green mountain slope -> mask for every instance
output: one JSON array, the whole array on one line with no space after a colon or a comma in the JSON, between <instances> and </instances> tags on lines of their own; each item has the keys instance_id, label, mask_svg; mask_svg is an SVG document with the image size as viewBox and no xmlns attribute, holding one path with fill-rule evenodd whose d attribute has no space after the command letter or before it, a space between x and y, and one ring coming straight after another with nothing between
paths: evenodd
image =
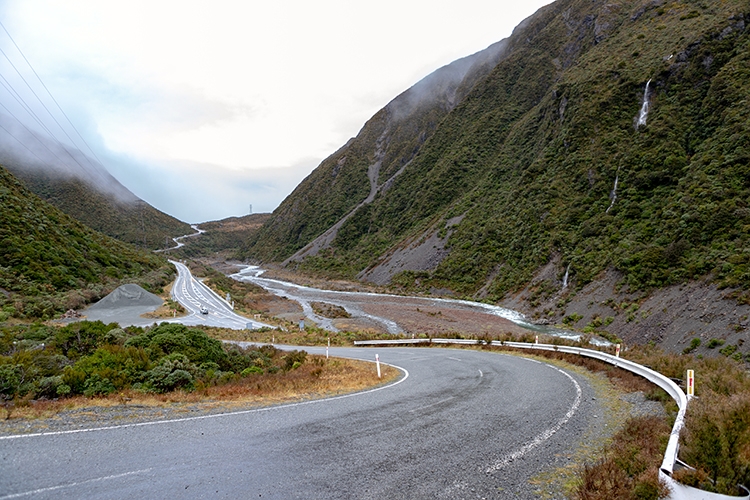
<instances>
[{"instance_id":1,"label":"green mountain slope","mask_svg":"<svg viewBox=\"0 0 750 500\"><path fill-rule=\"evenodd\" d=\"M191 233L190 225L158 210L139 199L118 183L108 173L104 173L112 184L118 184L118 192L100 190L75 177L63 176L47 170L19 167L17 162L7 163L7 168L30 190L67 214L94 229L119 240L147 249L159 249L171 245L171 238Z\"/></svg>"},{"instance_id":2,"label":"green mountain slope","mask_svg":"<svg viewBox=\"0 0 750 500\"><path fill-rule=\"evenodd\" d=\"M123 282L134 282L154 291L168 282L174 271L164 258L153 253L140 251L131 246L101 234L80 223L30 192L4 168L0 166L0 308L4 317L48 318L65 309L77 307L103 296Z\"/></svg>"},{"instance_id":3,"label":"green mountain slope","mask_svg":"<svg viewBox=\"0 0 750 500\"><path fill-rule=\"evenodd\" d=\"M558 287L567 269L571 286L580 289L608 269L619 272L622 285L631 290L646 290L709 275L728 286L750 287L750 124L746 99L750 95L749 2L561 0L542 9L514 32L492 72L468 86L472 89L441 115L432 115L419 109L398 118L390 111L397 100L375 116L357 137L326 161L283 203L244 253L252 259L296 261L302 269L365 279L377 275L379 280L423 291L437 288L496 301L525 286L543 266L556 261ZM416 252L431 237L439 251L412 268L395 266L392 257ZM371 191L366 173L380 162L385 150L394 156L380 166L382 188ZM398 128L405 120L417 125L400 137L378 131ZM636 124L645 97L649 107L644 126ZM341 225L316 244L303 248L339 221Z\"/></svg>"}]
</instances>

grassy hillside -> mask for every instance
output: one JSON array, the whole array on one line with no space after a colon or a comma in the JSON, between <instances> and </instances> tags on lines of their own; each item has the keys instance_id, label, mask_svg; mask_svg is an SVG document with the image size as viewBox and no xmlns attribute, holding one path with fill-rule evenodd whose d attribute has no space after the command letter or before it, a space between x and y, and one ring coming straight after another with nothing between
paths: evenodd
<instances>
[{"instance_id":1,"label":"grassy hillside","mask_svg":"<svg viewBox=\"0 0 750 500\"><path fill-rule=\"evenodd\" d=\"M0 166L0 308L3 319L9 316L25 318L49 318L68 308L74 308L103 296L124 281L138 283L152 291L157 291L170 280L173 270L164 258L149 252L140 251L131 246L101 234L78 222L30 192L4 168Z\"/></svg>"},{"instance_id":2,"label":"grassy hillside","mask_svg":"<svg viewBox=\"0 0 750 500\"><path fill-rule=\"evenodd\" d=\"M438 120L417 150L399 156L398 162L409 165L390 185L346 221L328 249L302 261L300 268L352 278L409 239L444 226L447 219L461 217L449 233L448 256L430 271L403 272L392 280L407 289L449 288L464 296L481 296L494 301L525 285L539 268L553 260L559 261L558 279L568 268L572 287L581 287L609 268L620 272L623 287L641 291L711 274L725 286L750 287L750 196L749 125L746 96L750 94L749 34L745 24L750 14L750 2L734 0L719 2L633 0L620 2L561 0L541 10L509 39L505 57L454 107ZM330 158L274 213L274 218L245 254L258 259L286 259L367 196L366 168L375 162L378 143L369 126L387 118L388 107L373 118L357 138ZM315 176L328 176L356 155L360 162L345 182L312 183ZM648 83L649 111L645 125L635 126ZM312 197L320 207L312 211L301 200ZM410 119L431 122L426 113ZM388 150L402 151L392 142Z\"/></svg>"},{"instance_id":3,"label":"grassy hillside","mask_svg":"<svg viewBox=\"0 0 750 500\"><path fill-rule=\"evenodd\" d=\"M77 220L98 231L117 239L145 249L159 249L165 247L165 240L171 245L171 238L191 233L190 225L166 214L138 199L121 186L121 191L130 195L127 201L118 196L95 189L88 184L74 177L64 177L58 174L38 169L21 168L10 164L7 168L30 190L43 199Z\"/></svg>"},{"instance_id":4,"label":"grassy hillside","mask_svg":"<svg viewBox=\"0 0 750 500\"><path fill-rule=\"evenodd\" d=\"M184 246L177 250L170 250L170 254L176 258L191 258L209 256L221 253L228 258L235 258L239 246L254 235L270 218L270 214L260 213L237 217L231 217L217 221L203 223L198 226L203 232L200 236L183 239Z\"/></svg>"}]
</instances>

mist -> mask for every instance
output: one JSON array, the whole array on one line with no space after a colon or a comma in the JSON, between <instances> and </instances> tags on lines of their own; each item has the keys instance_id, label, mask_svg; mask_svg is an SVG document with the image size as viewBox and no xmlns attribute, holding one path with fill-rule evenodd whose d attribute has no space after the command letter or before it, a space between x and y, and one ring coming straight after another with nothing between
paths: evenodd
<instances>
[{"instance_id":1,"label":"mist","mask_svg":"<svg viewBox=\"0 0 750 500\"><path fill-rule=\"evenodd\" d=\"M22 123L7 114L0 113L0 163L12 170L21 171L31 174L43 174L55 178L80 180L101 193L114 197L119 203L130 204L139 201L137 197L117 180L99 162L72 146L50 139L46 134Z\"/></svg>"}]
</instances>

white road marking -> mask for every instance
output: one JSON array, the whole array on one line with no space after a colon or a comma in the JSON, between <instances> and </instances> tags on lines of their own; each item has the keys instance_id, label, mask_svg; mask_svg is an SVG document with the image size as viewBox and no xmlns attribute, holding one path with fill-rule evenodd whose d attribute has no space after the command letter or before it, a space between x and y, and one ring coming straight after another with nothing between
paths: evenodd
<instances>
[{"instance_id":1,"label":"white road marking","mask_svg":"<svg viewBox=\"0 0 750 500\"><path fill-rule=\"evenodd\" d=\"M480 378L483 377L483 373L481 369L479 369Z\"/></svg>"},{"instance_id":2,"label":"white road marking","mask_svg":"<svg viewBox=\"0 0 750 500\"><path fill-rule=\"evenodd\" d=\"M103 427L38 433L0 436L0 441L4 440L72 434L139 427L200 420L246 414L257 413L320 403L363 395L394 387L405 381L409 376L409 372L404 368L394 365L380 362L381 364L393 367L404 372L404 377L391 384L364 391L325 398L281 405L232 412L228 412L215 414L171 419L167 420L143 422ZM1 500L6 497L0 497Z\"/></svg>"},{"instance_id":3,"label":"white road marking","mask_svg":"<svg viewBox=\"0 0 750 500\"><path fill-rule=\"evenodd\" d=\"M524 445L519 449L507 455L488 468L485 472L491 473L503 468L515 460L520 458L530 451L537 447L556 433L564 425L570 420L580 405L582 393L580 386L574 378L566 372L556 367L552 367L570 379L575 386L577 395L573 404L565 416L552 427L546 430Z\"/></svg>"},{"instance_id":4,"label":"white road marking","mask_svg":"<svg viewBox=\"0 0 750 500\"><path fill-rule=\"evenodd\" d=\"M455 398L454 396L453 396L446 399L433 403L429 405L424 406L408 411L411 413L423 410L443 403L451 400Z\"/></svg>"},{"instance_id":5,"label":"white road marking","mask_svg":"<svg viewBox=\"0 0 750 500\"><path fill-rule=\"evenodd\" d=\"M120 478L143 473L151 471L153 469L149 468L140 470L102 477L71 483L34 490L4 496L0 497L0 500L19 498L25 496L34 495L82 485L97 482Z\"/></svg>"}]
</instances>

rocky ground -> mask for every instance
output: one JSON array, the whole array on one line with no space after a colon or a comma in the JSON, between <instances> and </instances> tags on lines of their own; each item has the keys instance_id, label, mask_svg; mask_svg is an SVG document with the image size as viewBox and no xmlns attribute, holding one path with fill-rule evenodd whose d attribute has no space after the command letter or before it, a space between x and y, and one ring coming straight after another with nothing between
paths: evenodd
<instances>
[{"instance_id":1,"label":"rocky ground","mask_svg":"<svg viewBox=\"0 0 750 500\"><path fill-rule=\"evenodd\" d=\"M611 333L631 344L646 344L652 341L669 352L682 352L696 337L702 341L694 353L714 357L722 347L735 346L740 354L746 357L750 352L750 343L746 343L750 326L750 305L741 303L736 297L738 291L718 289L716 284L704 280L668 287L648 293L631 293L619 287L620 277L615 271L606 272L597 280L574 292L574 284L563 290L557 267L552 263L539 273L527 288L504 301L501 305L517 310L542 323L562 324L567 316L570 326L580 330L588 326ZM720 345L712 349L707 346L714 338Z\"/></svg>"}]
</instances>

